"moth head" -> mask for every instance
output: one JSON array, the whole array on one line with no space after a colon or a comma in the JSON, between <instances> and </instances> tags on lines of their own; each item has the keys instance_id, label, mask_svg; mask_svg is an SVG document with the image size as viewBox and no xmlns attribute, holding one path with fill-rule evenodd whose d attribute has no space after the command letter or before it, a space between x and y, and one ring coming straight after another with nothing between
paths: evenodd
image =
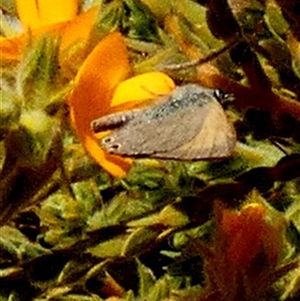
<instances>
[{"instance_id":1,"label":"moth head","mask_svg":"<svg viewBox=\"0 0 300 301\"><path fill-rule=\"evenodd\" d=\"M235 100L235 98L233 94L230 94L226 93L223 91L219 89L215 89L217 90L214 90L214 97L223 105L229 103L230 103Z\"/></svg>"}]
</instances>

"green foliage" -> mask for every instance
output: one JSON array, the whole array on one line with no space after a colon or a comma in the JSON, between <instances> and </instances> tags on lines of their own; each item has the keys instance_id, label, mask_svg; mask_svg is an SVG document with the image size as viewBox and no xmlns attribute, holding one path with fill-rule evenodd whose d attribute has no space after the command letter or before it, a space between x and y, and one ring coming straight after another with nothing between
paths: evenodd
<instances>
[{"instance_id":1,"label":"green foliage","mask_svg":"<svg viewBox=\"0 0 300 301\"><path fill-rule=\"evenodd\" d=\"M113 179L89 158L70 129L68 111L65 100L73 83L62 74L58 61L59 41L49 36L42 37L27 47L21 62L1 62L0 145L0 300L21 301L137 301L282 300L296 300L300 295L299 283L300 243L300 102L300 22L299 11L288 1L209 1L114 0L110 1L83 1L82 7L89 7L89 3L101 2L102 8L89 41L91 45L112 30L118 29L125 35L136 74L156 70L165 70L179 83L192 81L223 89L237 97L225 110L235 126L239 142L232 157L222 161L180 162L137 159L125 179ZM233 251L235 245L243 246L233 235L224 240L225 235L218 236L227 209L233 212L227 230L233 228L247 206L261 209L263 229L260 233L244 232L252 239L255 235L265 238L259 242L264 246L244 269L220 269L228 263L220 250L228 243ZM0 1L0 8L15 17L15 7L8 1ZM184 63L199 59L191 68L184 68ZM217 57L213 54L224 46L227 50ZM243 285L239 286L236 274L244 280ZM254 215L242 222L250 224ZM200 59L208 57L204 65ZM252 245L246 249L251 255ZM259 282L259 290L252 286Z\"/></svg>"}]
</instances>

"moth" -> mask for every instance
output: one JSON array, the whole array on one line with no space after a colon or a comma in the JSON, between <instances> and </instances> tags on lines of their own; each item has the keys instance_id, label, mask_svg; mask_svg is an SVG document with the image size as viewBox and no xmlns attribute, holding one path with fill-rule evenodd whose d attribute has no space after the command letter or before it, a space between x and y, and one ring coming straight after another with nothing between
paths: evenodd
<instances>
[{"instance_id":1,"label":"moth","mask_svg":"<svg viewBox=\"0 0 300 301\"><path fill-rule=\"evenodd\" d=\"M150 105L145 107L111 114L102 117L93 121L91 125L92 129L95 133L107 130L113 130L110 134L100 140L100 144L103 149L109 153L117 155L132 157L147 157L163 159L188 160L199 160L223 158L231 156L236 144L236 133L234 128L227 118L221 103L231 95L222 93L221 91L207 88L194 84L188 84L176 87L172 93L168 95L160 97Z\"/></svg>"}]
</instances>

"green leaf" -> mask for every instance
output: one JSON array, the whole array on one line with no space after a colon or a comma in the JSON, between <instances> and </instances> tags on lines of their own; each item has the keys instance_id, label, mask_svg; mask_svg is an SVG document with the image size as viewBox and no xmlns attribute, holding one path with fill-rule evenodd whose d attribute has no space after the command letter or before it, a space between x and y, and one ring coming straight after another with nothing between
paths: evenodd
<instances>
[{"instance_id":1,"label":"green leaf","mask_svg":"<svg viewBox=\"0 0 300 301\"><path fill-rule=\"evenodd\" d=\"M124 29L128 32L128 36L132 38L138 39L142 39L148 41L158 41L158 25L157 21L155 17L145 4L138 0L124 0L125 10L125 16L123 20L123 25Z\"/></svg>"},{"instance_id":2,"label":"green leaf","mask_svg":"<svg viewBox=\"0 0 300 301\"><path fill-rule=\"evenodd\" d=\"M154 285L156 280L154 275L152 271L144 265L138 260L137 261L138 266L139 286L139 296L142 298L146 298Z\"/></svg>"},{"instance_id":3,"label":"green leaf","mask_svg":"<svg viewBox=\"0 0 300 301\"><path fill-rule=\"evenodd\" d=\"M137 255L143 252L153 245L154 244L157 237L161 232L161 230L153 227L144 227L142 228L138 228L133 230L131 234L127 237L124 243L122 250L122 256L131 257L129 256Z\"/></svg>"},{"instance_id":4,"label":"green leaf","mask_svg":"<svg viewBox=\"0 0 300 301\"><path fill-rule=\"evenodd\" d=\"M122 255L124 244L128 236L126 235L122 235L101 243L94 247L91 247L86 250L94 256L101 258L114 258L119 257Z\"/></svg>"},{"instance_id":5,"label":"green leaf","mask_svg":"<svg viewBox=\"0 0 300 301\"><path fill-rule=\"evenodd\" d=\"M9 226L4 226L0 228L0 253L2 257L1 260L1 264L4 266L10 266L18 262L22 262L26 260L32 259L50 253L50 251L40 246L39 244L30 242L26 236L25 236L18 230Z\"/></svg>"},{"instance_id":6,"label":"green leaf","mask_svg":"<svg viewBox=\"0 0 300 301\"><path fill-rule=\"evenodd\" d=\"M264 17L267 25L274 35L279 38L283 40L285 40L285 38L289 28L288 22L286 21L282 15L281 9L275 1L267 1L266 4L266 13Z\"/></svg>"},{"instance_id":7,"label":"green leaf","mask_svg":"<svg viewBox=\"0 0 300 301\"><path fill-rule=\"evenodd\" d=\"M53 146L53 142L58 130L58 126L57 121L50 117L42 110L30 110L21 112L19 123L19 127L11 131L6 140L6 148L15 154L19 160L21 165L29 166L38 165L46 161L50 150Z\"/></svg>"},{"instance_id":8,"label":"green leaf","mask_svg":"<svg viewBox=\"0 0 300 301\"><path fill-rule=\"evenodd\" d=\"M169 296L170 294L170 287L168 282L165 277L157 280L149 292L148 296L148 300L159 301L163 300Z\"/></svg>"},{"instance_id":9,"label":"green leaf","mask_svg":"<svg viewBox=\"0 0 300 301\"><path fill-rule=\"evenodd\" d=\"M22 96L26 101L26 106L33 106L39 107L48 103L49 99L44 95L49 95L50 87L54 88L59 74L58 61L59 39L54 39L46 35L45 36L41 36L32 43L28 48L18 70L17 81L16 83L18 94Z\"/></svg>"}]
</instances>

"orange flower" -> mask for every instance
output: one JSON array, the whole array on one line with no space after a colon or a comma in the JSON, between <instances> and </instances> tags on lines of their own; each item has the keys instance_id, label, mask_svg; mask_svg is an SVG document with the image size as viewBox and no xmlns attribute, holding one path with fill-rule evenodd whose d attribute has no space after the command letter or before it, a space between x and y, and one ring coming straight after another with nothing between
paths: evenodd
<instances>
[{"instance_id":1,"label":"orange flower","mask_svg":"<svg viewBox=\"0 0 300 301\"><path fill-rule=\"evenodd\" d=\"M90 128L91 121L107 114L118 111L128 109L155 98L158 95L170 93L174 87L173 81L167 76L160 72L152 72L136 76L124 81L129 75L131 71L126 47L123 38L120 33L112 33L99 42L92 52L89 55L81 67L75 79L75 87L69 98L69 103L71 110L71 118L79 138L89 155L99 164L114 176L119 177L124 177L131 165L131 159L121 157L105 153L100 147L98 139L106 135L106 132L95 135Z\"/></svg>"},{"instance_id":2,"label":"orange flower","mask_svg":"<svg viewBox=\"0 0 300 301\"><path fill-rule=\"evenodd\" d=\"M20 60L24 49L31 37L37 38L42 35L47 34L54 36L59 36L61 39L61 51L78 42L86 41L89 35L91 29L94 24L99 7L95 7L82 14L77 16L79 0L66 0L62 1L58 0L29 0L25 1L21 0L17 0L17 11L25 32L15 37L0 38L0 51L2 59L14 60L16 61Z\"/></svg>"},{"instance_id":3,"label":"orange flower","mask_svg":"<svg viewBox=\"0 0 300 301\"><path fill-rule=\"evenodd\" d=\"M211 300L268 300L261 297L266 293L270 293L273 284L278 279L277 270L279 259L283 245L284 219L279 213L271 212L269 208L260 199L258 193L254 191L250 196L250 202L238 210L224 208L224 205L218 202L215 211L217 219L216 224L216 235L212 248L207 250L207 260L205 268L209 281L206 289L201 294L206 297L200 300L210 301Z\"/></svg>"},{"instance_id":4,"label":"orange flower","mask_svg":"<svg viewBox=\"0 0 300 301\"><path fill-rule=\"evenodd\" d=\"M240 268L247 268L256 257L257 256L263 253L266 259L270 263L276 263L279 250L279 244L278 229L267 221L267 208L260 204L254 202L243 207L240 211L236 211L225 209L221 213L219 225L219 234L223 242L224 254L229 262Z\"/></svg>"}]
</instances>

